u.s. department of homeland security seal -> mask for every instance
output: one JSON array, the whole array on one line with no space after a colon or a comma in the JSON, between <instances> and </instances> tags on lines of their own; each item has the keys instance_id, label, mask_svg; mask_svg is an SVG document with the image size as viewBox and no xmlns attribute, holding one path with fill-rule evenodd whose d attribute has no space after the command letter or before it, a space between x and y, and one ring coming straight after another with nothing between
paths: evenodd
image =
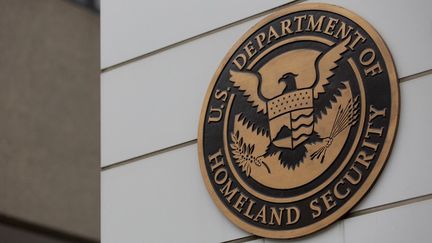
<instances>
[{"instance_id":1,"label":"u.s. department of homeland security seal","mask_svg":"<svg viewBox=\"0 0 432 243\"><path fill-rule=\"evenodd\" d=\"M399 110L399 91L396 72L391 56L384 42L371 25L355 14L340 7L324 4L300 4L281 10L261 21L251 29L232 47L215 73L206 95L200 118L198 144L201 172L210 195L223 214L239 227L253 234L273 238L292 238L306 235L328 226L350 210L365 195L379 175L388 157L396 132Z\"/></svg>"}]
</instances>

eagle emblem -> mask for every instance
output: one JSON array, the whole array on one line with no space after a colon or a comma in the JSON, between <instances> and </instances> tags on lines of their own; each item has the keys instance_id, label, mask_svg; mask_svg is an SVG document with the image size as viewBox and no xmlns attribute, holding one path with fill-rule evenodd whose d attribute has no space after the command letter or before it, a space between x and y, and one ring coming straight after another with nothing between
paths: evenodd
<instances>
[{"instance_id":1,"label":"eagle emblem","mask_svg":"<svg viewBox=\"0 0 432 243\"><path fill-rule=\"evenodd\" d=\"M347 52L350 36L325 52L309 49L299 49L288 51L272 59L262 66L257 72L239 71L230 70L230 80L236 88L240 91L257 113L265 115L268 121L268 132L264 135L268 141L265 152L259 156L261 162L254 161L258 164L265 163L265 158L277 154L281 163L289 169L294 169L299 166L308 151L306 144L314 143L321 141L324 145L310 153L312 159L318 158L322 163L325 156L326 150L331 144L333 139L341 132L355 123L358 111L357 99L353 99L345 104L345 107L332 107L332 103L340 93L339 90L344 88L344 82L340 80L330 80L334 75L333 70L339 67L337 63L342 57L343 53ZM326 113L326 109L339 109L339 113L334 121L335 129L328 136L323 137L314 130L314 126L319 122L319 117ZM242 135L238 131L238 134L233 134L234 157L241 158L241 151L234 149L240 146L237 137ZM340 87L330 94L325 87L332 82L337 82ZM244 123L247 117L239 116L239 124ZM244 170L248 171L247 164L243 158ZM248 125L255 125L249 119ZM301 57L302 62L298 61Z\"/></svg>"}]
</instances>

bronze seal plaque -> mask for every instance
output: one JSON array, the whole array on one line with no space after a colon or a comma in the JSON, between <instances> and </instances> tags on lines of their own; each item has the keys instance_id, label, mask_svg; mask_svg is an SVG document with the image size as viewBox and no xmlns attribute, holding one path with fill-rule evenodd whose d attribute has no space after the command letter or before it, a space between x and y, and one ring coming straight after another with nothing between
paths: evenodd
<instances>
[{"instance_id":1,"label":"bronze seal plaque","mask_svg":"<svg viewBox=\"0 0 432 243\"><path fill-rule=\"evenodd\" d=\"M389 51L381 38L371 25L355 14L340 7L324 4L300 4L279 11L261 21L246 33L231 49L217 70L207 92L201 114L199 127L198 146L201 172L210 195L223 214L239 227L253 234L273 238L292 238L306 235L328 226L349 211L368 191L382 170L391 149L397 126L399 110L399 90L395 68Z\"/></svg>"}]
</instances>

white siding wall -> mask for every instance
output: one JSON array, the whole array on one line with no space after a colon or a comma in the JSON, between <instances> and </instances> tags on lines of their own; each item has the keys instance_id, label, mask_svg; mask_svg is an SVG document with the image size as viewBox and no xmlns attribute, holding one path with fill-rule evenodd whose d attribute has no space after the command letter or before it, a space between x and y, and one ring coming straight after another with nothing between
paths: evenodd
<instances>
[{"instance_id":1,"label":"white siding wall","mask_svg":"<svg viewBox=\"0 0 432 243\"><path fill-rule=\"evenodd\" d=\"M267 13L290 1L253 1L249 0L233 1L156 1L150 2L135 0L103 0L101 12L102 46L101 106L102 192L102 242L220 242L250 236L228 221L214 205L204 186L199 169L195 142L201 105L211 78L224 55L240 36ZM429 107L432 103L432 72L427 72L420 77L404 79L401 85L401 108L400 123L395 145L387 166L373 189L355 209L351 217L340 221L329 228L312 236L291 242L431 242L432 236L428 226L432 224L432 163L430 159L432 113ZM427 0L404 1L348 0L323 0L352 10L370 22L384 38L395 60L398 76L402 78L432 70L432 17L430 13L432 2ZM253 242L274 242L267 239L258 239Z\"/></svg>"}]
</instances>

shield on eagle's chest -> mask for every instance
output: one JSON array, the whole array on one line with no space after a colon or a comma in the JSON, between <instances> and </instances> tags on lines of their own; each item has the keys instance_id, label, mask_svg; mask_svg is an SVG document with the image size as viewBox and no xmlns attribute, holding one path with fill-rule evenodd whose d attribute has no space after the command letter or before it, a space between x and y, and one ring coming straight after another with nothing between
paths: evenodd
<instances>
[{"instance_id":1,"label":"shield on eagle's chest","mask_svg":"<svg viewBox=\"0 0 432 243\"><path fill-rule=\"evenodd\" d=\"M270 136L273 144L279 147L293 149L300 144L309 138L313 131L313 96L312 89L301 89L281 95L271 100L267 103L270 132Z\"/></svg>"},{"instance_id":2,"label":"shield on eagle's chest","mask_svg":"<svg viewBox=\"0 0 432 243\"><path fill-rule=\"evenodd\" d=\"M267 104L267 111L271 140L274 145L281 148L293 149L306 140L313 133L313 86L316 80L317 75L315 65L317 59L321 52L313 49L294 49L286 52L272 59L260 68L259 72L262 77L261 91L264 97L268 99Z\"/></svg>"}]
</instances>

